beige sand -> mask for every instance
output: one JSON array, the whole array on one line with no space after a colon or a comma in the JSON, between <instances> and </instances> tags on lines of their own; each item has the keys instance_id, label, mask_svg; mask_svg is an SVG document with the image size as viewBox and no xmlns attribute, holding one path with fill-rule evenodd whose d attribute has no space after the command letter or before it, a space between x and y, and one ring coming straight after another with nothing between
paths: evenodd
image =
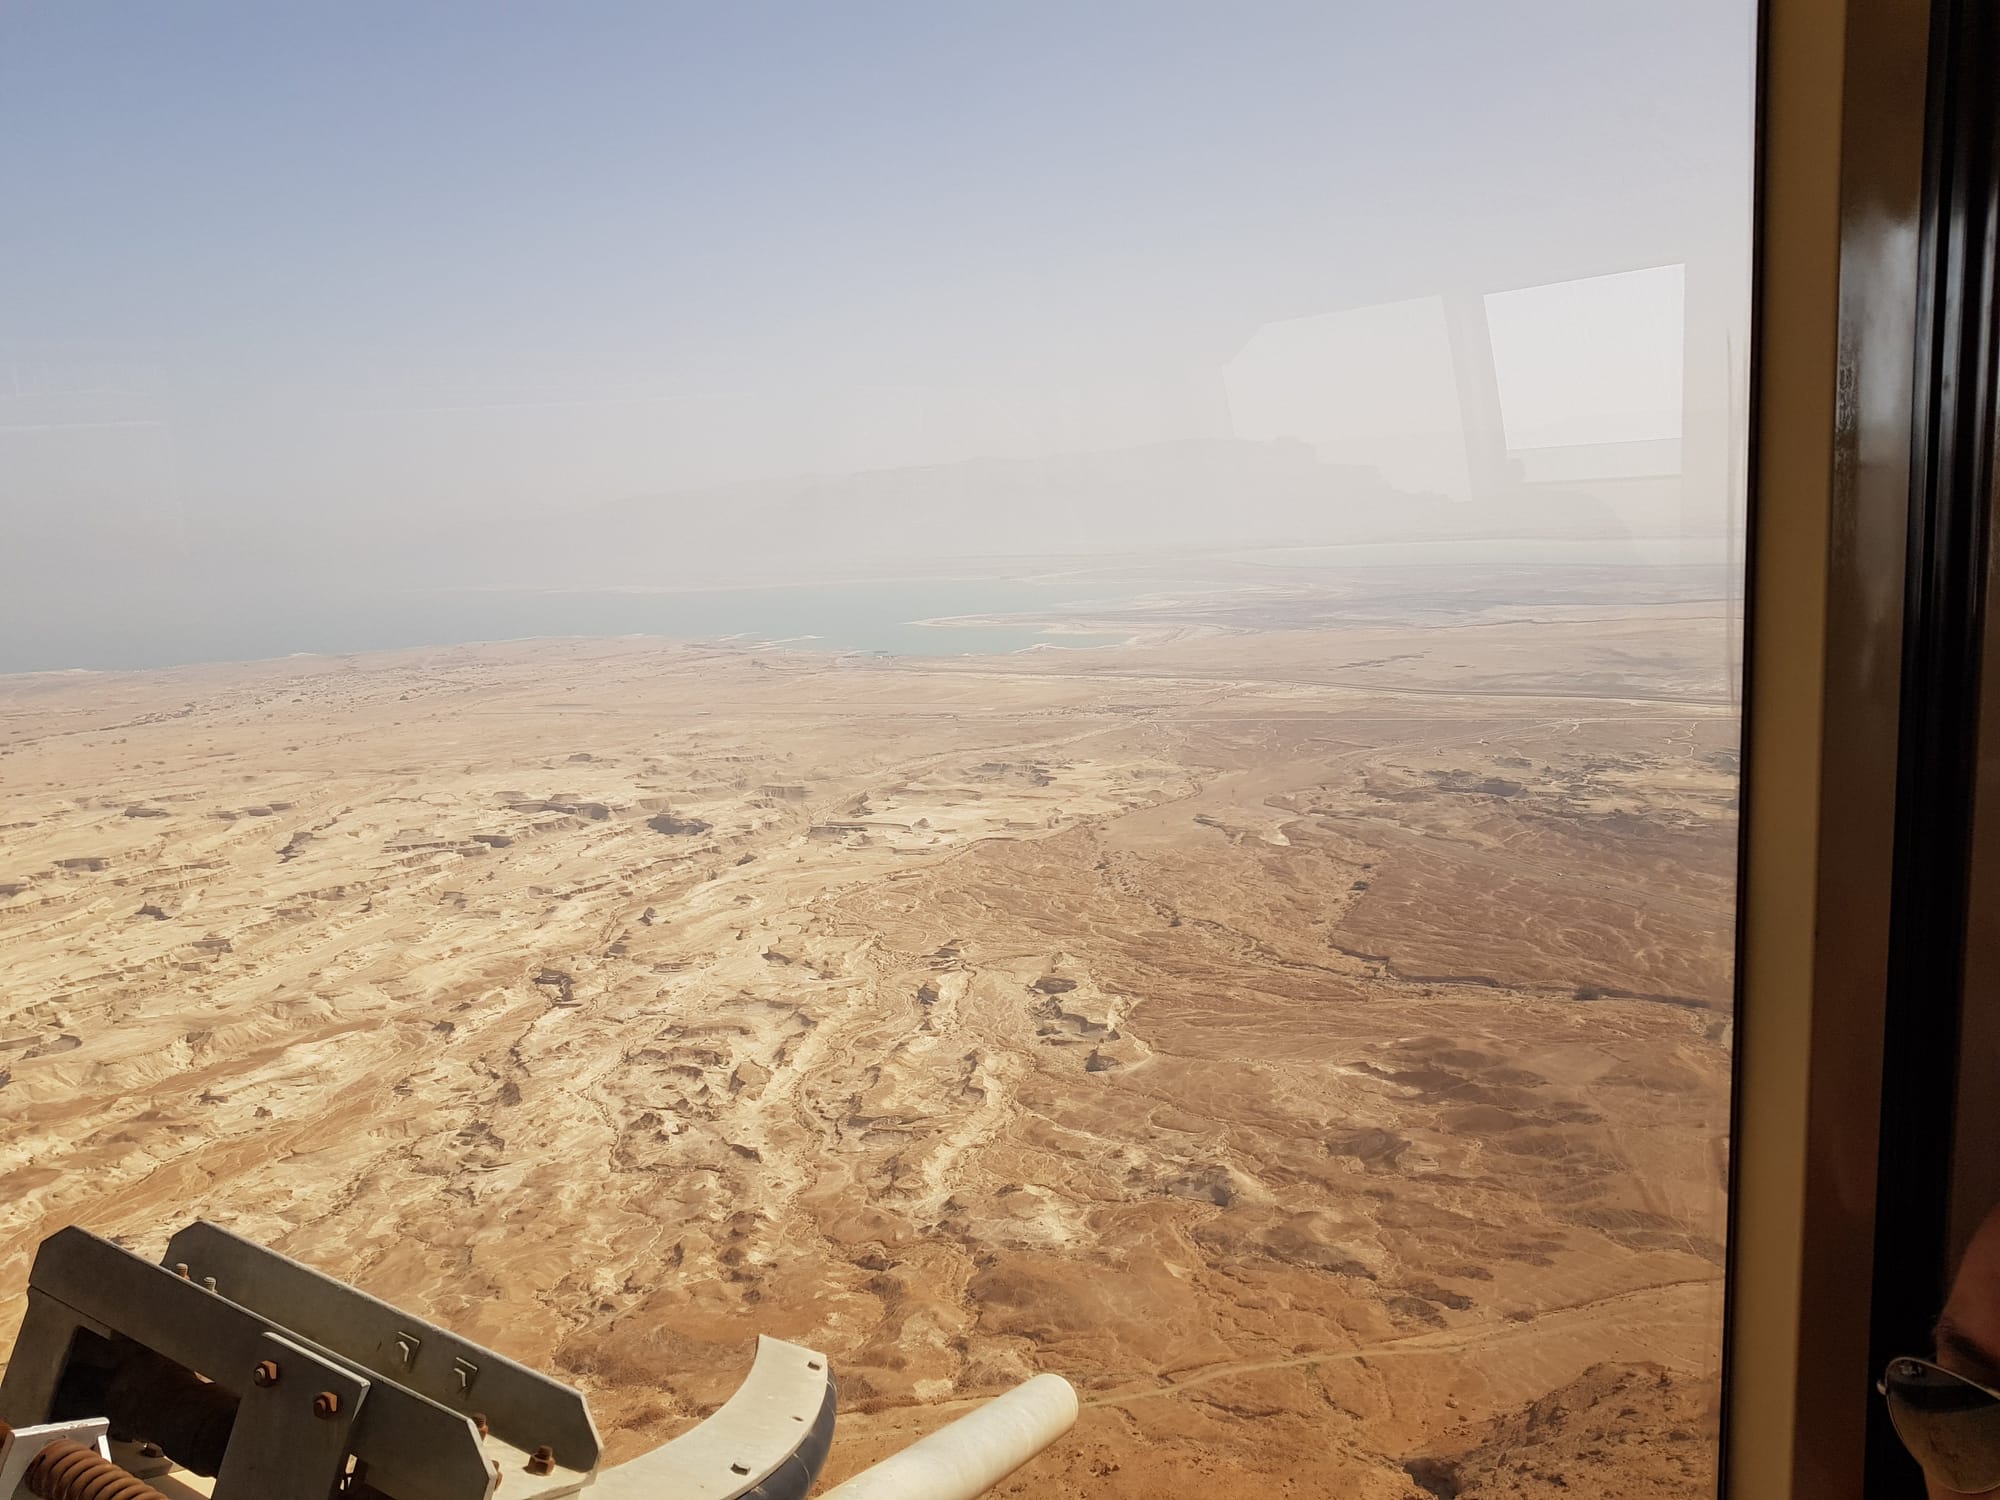
<instances>
[{"instance_id":1,"label":"beige sand","mask_svg":"<svg viewBox=\"0 0 2000 1500\"><path fill-rule=\"evenodd\" d=\"M0 1355L38 1239L76 1221L153 1253L189 1217L214 1218L585 1386L619 1457L684 1428L734 1385L760 1329L829 1349L844 1392L834 1476L1038 1369L1070 1375L1087 1402L1077 1433L999 1493L1044 1496L1695 1496L1708 1481L1721 1284L1735 736L1710 609L1550 610L1541 621L1255 633L1171 631L1133 648L910 662L623 642L520 644L139 674L0 679Z\"/></svg>"}]
</instances>

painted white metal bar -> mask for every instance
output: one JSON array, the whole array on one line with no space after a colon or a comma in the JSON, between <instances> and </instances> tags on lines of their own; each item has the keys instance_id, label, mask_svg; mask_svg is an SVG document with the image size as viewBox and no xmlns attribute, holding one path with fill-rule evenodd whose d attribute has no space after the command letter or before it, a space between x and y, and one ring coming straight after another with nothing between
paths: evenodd
<instances>
[{"instance_id":1,"label":"painted white metal bar","mask_svg":"<svg viewBox=\"0 0 2000 1500\"><path fill-rule=\"evenodd\" d=\"M1063 1377L1045 1372L828 1491L822 1500L972 1500L1031 1459L1073 1426L1079 1411L1075 1390Z\"/></svg>"}]
</instances>

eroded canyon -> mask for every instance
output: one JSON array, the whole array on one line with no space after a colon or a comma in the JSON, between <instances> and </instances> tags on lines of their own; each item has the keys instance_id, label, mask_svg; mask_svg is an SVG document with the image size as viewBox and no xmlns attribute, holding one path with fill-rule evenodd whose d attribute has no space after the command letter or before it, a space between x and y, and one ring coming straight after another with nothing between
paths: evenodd
<instances>
[{"instance_id":1,"label":"eroded canyon","mask_svg":"<svg viewBox=\"0 0 2000 1500\"><path fill-rule=\"evenodd\" d=\"M1591 603L1420 621L1162 630L1121 647L916 660L648 641L548 641L152 672L0 678L0 1342L12 1334L33 1245L73 1221L156 1254L172 1227L206 1215L584 1386L619 1457L681 1430L733 1387L761 1330L828 1349L842 1387L835 1477L1038 1369L1069 1375L1086 1403L1077 1431L998 1492L1023 1496L1695 1496L1711 1470L1724 1225L1736 732L1715 605Z\"/></svg>"}]
</instances>

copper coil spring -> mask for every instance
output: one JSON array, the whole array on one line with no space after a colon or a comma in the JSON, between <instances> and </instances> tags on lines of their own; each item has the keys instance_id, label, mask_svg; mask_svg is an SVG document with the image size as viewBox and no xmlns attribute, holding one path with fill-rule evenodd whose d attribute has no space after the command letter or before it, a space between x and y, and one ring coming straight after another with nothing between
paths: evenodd
<instances>
[{"instance_id":1,"label":"copper coil spring","mask_svg":"<svg viewBox=\"0 0 2000 1500\"><path fill-rule=\"evenodd\" d=\"M26 1489L43 1500L167 1500L159 1491L102 1457L95 1449L68 1440L57 1440L44 1447L29 1466L24 1477Z\"/></svg>"}]
</instances>

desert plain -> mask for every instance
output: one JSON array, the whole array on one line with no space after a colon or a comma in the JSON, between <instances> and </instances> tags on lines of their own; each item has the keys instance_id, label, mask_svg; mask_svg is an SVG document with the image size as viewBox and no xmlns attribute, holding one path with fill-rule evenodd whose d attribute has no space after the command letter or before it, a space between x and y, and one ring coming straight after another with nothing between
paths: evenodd
<instances>
[{"instance_id":1,"label":"desert plain","mask_svg":"<svg viewBox=\"0 0 2000 1500\"><path fill-rule=\"evenodd\" d=\"M182 1222L212 1218L583 1387L618 1459L682 1431L728 1395L764 1331L827 1350L843 1407L828 1478L839 1478L1038 1370L1064 1373L1084 1400L1077 1429L995 1492L1016 1497L1349 1496L1362 1500L1696 1497L1712 1484L1726 1192L1737 731L1725 603L1609 570L1548 581L1472 577L1327 589L1298 580L1134 603L1115 646L899 658L735 641L543 640L156 670L0 677L0 1359L13 1333L35 1244L75 1222L155 1256Z\"/></svg>"}]
</instances>

